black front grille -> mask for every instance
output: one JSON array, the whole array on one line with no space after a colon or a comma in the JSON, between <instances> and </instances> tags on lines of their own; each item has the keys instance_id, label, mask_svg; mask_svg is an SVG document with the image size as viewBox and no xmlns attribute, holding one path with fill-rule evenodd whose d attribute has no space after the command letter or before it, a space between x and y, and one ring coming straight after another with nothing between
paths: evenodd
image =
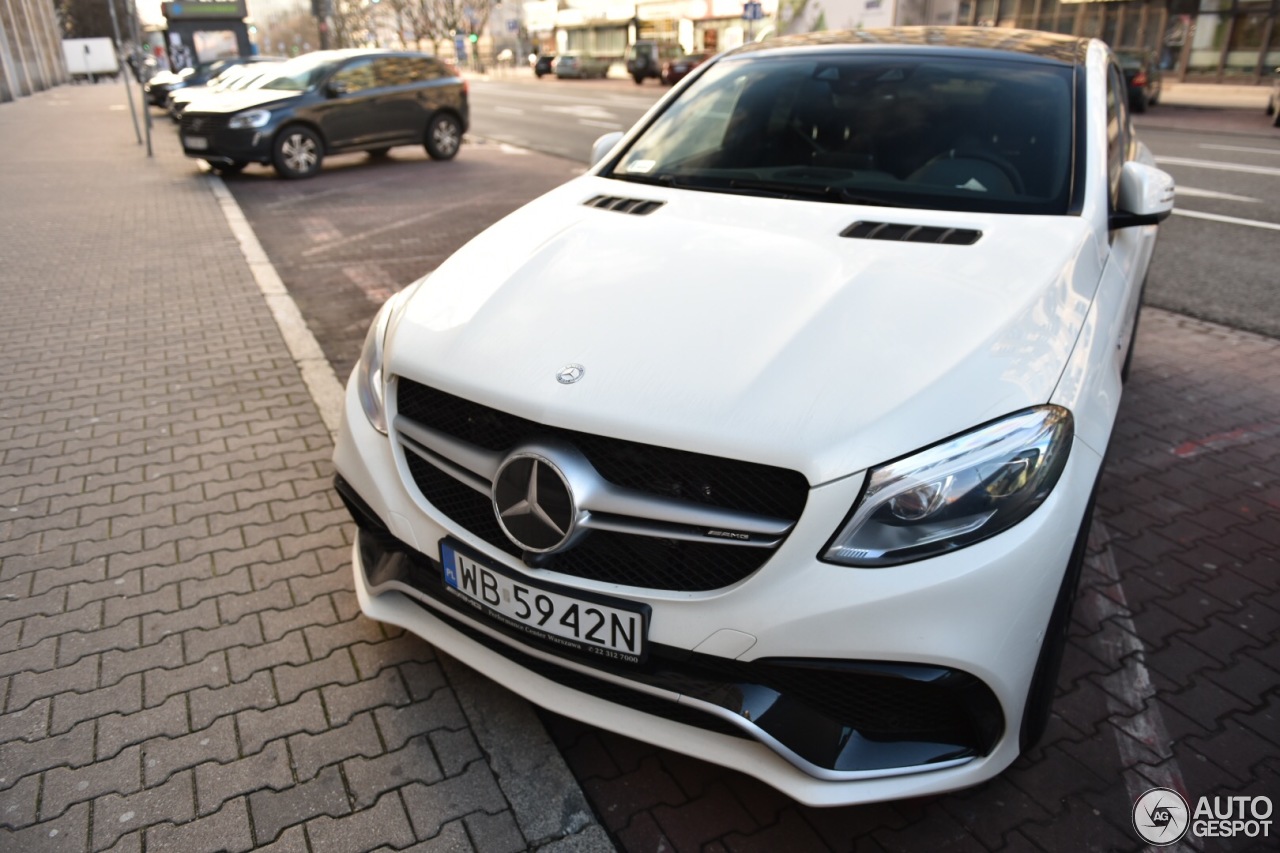
<instances>
[{"instance_id":1,"label":"black front grille","mask_svg":"<svg viewBox=\"0 0 1280 853\"><path fill-rule=\"evenodd\" d=\"M180 121L181 130L184 135L191 135L210 136L226 128L231 118L231 114L209 113L192 113L185 110Z\"/></svg>"},{"instance_id":2,"label":"black front grille","mask_svg":"<svg viewBox=\"0 0 1280 853\"><path fill-rule=\"evenodd\" d=\"M555 437L575 445L606 480L639 491L796 521L803 510L809 488L806 479L794 471L544 426L462 399L400 377L398 381L398 408L401 415L477 446L502 453L535 437ZM725 587L746 577L759 568L774 551L768 549L594 531L572 549L539 559L537 567L573 576L649 589L700 591ZM517 557L522 554L497 525L490 499L409 452L409 472L424 498L454 522L500 550Z\"/></svg>"}]
</instances>

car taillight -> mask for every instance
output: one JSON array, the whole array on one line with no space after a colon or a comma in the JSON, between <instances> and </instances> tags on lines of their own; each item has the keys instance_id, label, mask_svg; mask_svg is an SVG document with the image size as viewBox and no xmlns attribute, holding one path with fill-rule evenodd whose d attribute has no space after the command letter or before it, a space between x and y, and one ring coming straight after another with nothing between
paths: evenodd
<instances>
[{"instance_id":1,"label":"car taillight","mask_svg":"<svg viewBox=\"0 0 1280 853\"><path fill-rule=\"evenodd\" d=\"M1143 72L1138 72L1133 79L1133 84L1137 86L1145 86L1148 82L1147 75Z\"/></svg>"}]
</instances>

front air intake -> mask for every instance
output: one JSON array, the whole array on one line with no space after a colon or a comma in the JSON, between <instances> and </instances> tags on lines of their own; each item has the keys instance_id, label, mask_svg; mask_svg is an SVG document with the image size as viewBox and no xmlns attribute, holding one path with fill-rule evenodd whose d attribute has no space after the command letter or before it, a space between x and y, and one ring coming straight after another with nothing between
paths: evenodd
<instances>
[{"instance_id":1,"label":"front air intake","mask_svg":"<svg viewBox=\"0 0 1280 853\"><path fill-rule=\"evenodd\" d=\"M602 195L597 195L584 202L585 206L637 215L647 215L665 204L658 201L626 198Z\"/></svg>"},{"instance_id":2,"label":"front air intake","mask_svg":"<svg viewBox=\"0 0 1280 853\"><path fill-rule=\"evenodd\" d=\"M882 223L858 221L841 232L841 237L907 242L955 245L973 245L982 236L982 232L976 230L935 227L892 223Z\"/></svg>"}]
</instances>

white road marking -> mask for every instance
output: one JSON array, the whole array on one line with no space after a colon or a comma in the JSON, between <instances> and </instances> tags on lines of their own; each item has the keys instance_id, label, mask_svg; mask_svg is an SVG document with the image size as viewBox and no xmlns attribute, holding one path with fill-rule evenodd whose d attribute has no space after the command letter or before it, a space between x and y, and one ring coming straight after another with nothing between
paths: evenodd
<instances>
[{"instance_id":1,"label":"white road marking","mask_svg":"<svg viewBox=\"0 0 1280 853\"><path fill-rule=\"evenodd\" d=\"M1172 213L1186 217L1246 226L1270 230L1280 231L1280 223L1265 222L1197 211L1193 211L1180 208L1175 208Z\"/></svg>"},{"instance_id":2,"label":"white road marking","mask_svg":"<svg viewBox=\"0 0 1280 853\"><path fill-rule=\"evenodd\" d=\"M1280 177L1280 168L1255 166L1189 158L1156 156L1156 163L1164 165L1175 165L1214 170L1228 171Z\"/></svg>"},{"instance_id":3,"label":"white road marking","mask_svg":"<svg viewBox=\"0 0 1280 853\"><path fill-rule=\"evenodd\" d=\"M1102 679L1115 740L1121 759L1125 786L1132 803L1152 787L1166 787L1188 796L1178 763L1172 754L1170 738L1158 704L1153 701L1156 692L1145 662L1145 649L1133 623L1105 526L1096 520L1091 527L1091 555L1087 559L1090 567L1107 582L1105 592L1098 589L1082 590L1081 605L1101 627L1091 644L1100 661L1112 668L1113 674ZM1180 845L1172 850L1187 849Z\"/></svg>"},{"instance_id":4,"label":"white road marking","mask_svg":"<svg viewBox=\"0 0 1280 853\"><path fill-rule=\"evenodd\" d=\"M341 268L347 278L359 287L369 301L376 305L380 305L387 301L394 293L401 289L401 285L394 280L386 271L376 264L366 264L358 266L348 266Z\"/></svg>"},{"instance_id":5,"label":"white road marking","mask_svg":"<svg viewBox=\"0 0 1280 853\"><path fill-rule=\"evenodd\" d=\"M1260 199L1213 191L1193 188L1182 185L1178 185L1175 192L1179 195L1208 198L1246 203L1258 203Z\"/></svg>"},{"instance_id":6,"label":"white road marking","mask_svg":"<svg viewBox=\"0 0 1280 853\"><path fill-rule=\"evenodd\" d=\"M586 104L578 104L570 106L544 106L540 109L547 112L564 113L582 119L604 120L617 121L617 115L602 107Z\"/></svg>"},{"instance_id":7,"label":"white road marking","mask_svg":"<svg viewBox=\"0 0 1280 853\"><path fill-rule=\"evenodd\" d=\"M624 126L616 122L598 121L587 119L578 119L579 124L594 127L612 130L622 130Z\"/></svg>"},{"instance_id":8,"label":"white road marking","mask_svg":"<svg viewBox=\"0 0 1280 853\"><path fill-rule=\"evenodd\" d=\"M1280 148L1262 148L1212 144L1205 143L1198 146L1205 149L1229 151L1237 152L1267 154L1280 156Z\"/></svg>"},{"instance_id":9,"label":"white road marking","mask_svg":"<svg viewBox=\"0 0 1280 853\"><path fill-rule=\"evenodd\" d=\"M516 108L501 106L495 106L494 109L495 112L513 115L524 115L526 110Z\"/></svg>"}]
</instances>

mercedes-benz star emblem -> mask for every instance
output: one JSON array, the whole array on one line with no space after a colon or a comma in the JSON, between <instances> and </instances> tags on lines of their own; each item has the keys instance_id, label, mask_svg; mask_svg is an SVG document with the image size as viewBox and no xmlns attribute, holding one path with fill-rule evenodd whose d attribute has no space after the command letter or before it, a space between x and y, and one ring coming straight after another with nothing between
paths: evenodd
<instances>
[{"instance_id":1,"label":"mercedes-benz star emblem","mask_svg":"<svg viewBox=\"0 0 1280 853\"><path fill-rule=\"evenodd\" d=\"M527 552L545 553L557 550L567 543L575 529L577 510L568 483L556 465L542 456L530 453L518 453L507 459L499 470L493 484L492 497L498 522L510 540Z\"/></svg>"},{"instance_id":2,"label":"mercedes-benz star emblem","mask_svg":"<svg viewBox=\"0 0 1280 853\"><path fill-rule=\"evenodd\" d=\"M572 384L577 382L582 378L585 373L585 369L583 365L575 363L571 363L562 368L557 374L557 380L562 384Z\"/></svg>"}]
</instances>

